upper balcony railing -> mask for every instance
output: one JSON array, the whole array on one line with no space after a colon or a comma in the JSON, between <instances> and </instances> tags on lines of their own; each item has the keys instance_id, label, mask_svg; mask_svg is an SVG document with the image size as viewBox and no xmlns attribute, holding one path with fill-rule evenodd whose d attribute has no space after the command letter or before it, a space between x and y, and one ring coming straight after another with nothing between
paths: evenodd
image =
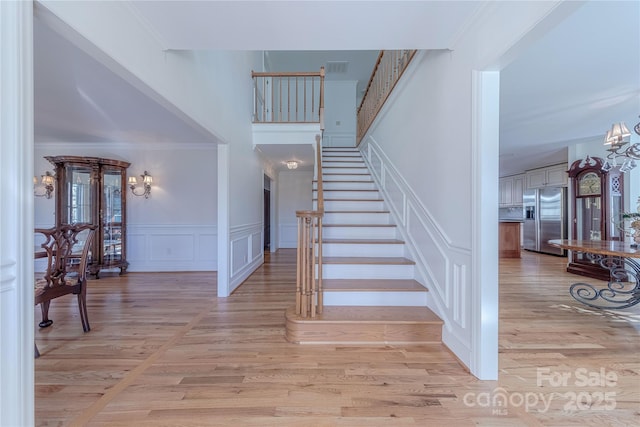
<instances>
[{"instance_id":1,"label":"upper balcony railing","mask_svg":"<svg viewBox=\"0 0 640 427\"><path fill-rule=\"evenodd\" d=\"M284 73L252 72L254 91L254 100L253 123L319 123L321 128L324 129L324 66L317 72L292 72Z\"/></svg>"},{"instance_id":2,"label":"upper balcony railing","mask_svg":"<svg viewBox=\"0 0 640 427\"><path fill-rule=\"evenodd\" d=\"M381 52L376 63L360 106L357 113L357 144L359 144L384 104L389 95L412 59L417 50L386 50Z\"/></svg>"}]
</instances>

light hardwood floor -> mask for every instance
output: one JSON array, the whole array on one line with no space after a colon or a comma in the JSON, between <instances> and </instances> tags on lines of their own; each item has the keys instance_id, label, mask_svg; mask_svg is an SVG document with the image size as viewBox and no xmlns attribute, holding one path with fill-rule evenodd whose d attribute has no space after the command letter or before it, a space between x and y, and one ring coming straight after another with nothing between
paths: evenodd
<instances>
[{"instance_id":1,"label":"light hardwood floor","mask_svg":"<svg viewBox=\"0 0 640 427\"><path fill-rule=\"evenodd\" d=\"M54 326L35 333L42 356L35 361L36 403L36 424L40 426L438 426L639 426L640 420L640 310L605 312L585 307L568 296L568 285L583 278L563 272L565 259L524 252L523 258L500 261L500 380L480 382L466 372L442 345L365 347L303 346L288 343L284 337L284 312L294 301L295 251L281 249L228 299L215 298L216 278L214 273L130 273L124 276L104 274L89 283L88 301L91 332L83 334L75 301L71 296L53 301L50 314ZM499 396L506 397L506 405L499 406ZM594 383L583 384L588 377Z\"/></svg>"}]
</instances>

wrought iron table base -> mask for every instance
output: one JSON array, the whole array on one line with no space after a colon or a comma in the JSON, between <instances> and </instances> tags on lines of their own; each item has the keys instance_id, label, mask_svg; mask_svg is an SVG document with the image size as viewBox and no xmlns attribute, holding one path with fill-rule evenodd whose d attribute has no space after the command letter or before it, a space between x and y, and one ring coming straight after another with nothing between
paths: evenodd
<instances>
[{"instance_id":1,"label":"wrought iron table base","mask_svg":"<svg viewBox=\"0 0 640 427\"><path fill-rule=\"evenodd\" d=\"M630 307L640 303L640 263L631 258L618 257L609 255L603 255L590 253L586 253L587 258L599 264L610 271L610 280L606 288L598 289L593 285L585 283L576 283L570 286L570 294L578 301L589 306L600 309L622 309Z\"/></svg>"}]
</instances>

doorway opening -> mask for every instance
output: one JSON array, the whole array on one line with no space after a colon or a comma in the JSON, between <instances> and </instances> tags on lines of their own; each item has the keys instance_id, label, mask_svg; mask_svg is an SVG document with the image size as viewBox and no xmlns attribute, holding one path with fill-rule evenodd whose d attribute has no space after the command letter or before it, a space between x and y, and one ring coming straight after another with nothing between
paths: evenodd
<instances>
[{"instance_id":1,"label":"doorway opening","mask_svg":"<svg viewBox=\"0 0 640 427\"><path fill-rule=\"evenodd\" d=\"M271 183L271 179L266 175L264 175L264 186L263 203L264 207L263 220L264 249L265 253L269 253L271 246Z\"/></svg>"}]
</instances>

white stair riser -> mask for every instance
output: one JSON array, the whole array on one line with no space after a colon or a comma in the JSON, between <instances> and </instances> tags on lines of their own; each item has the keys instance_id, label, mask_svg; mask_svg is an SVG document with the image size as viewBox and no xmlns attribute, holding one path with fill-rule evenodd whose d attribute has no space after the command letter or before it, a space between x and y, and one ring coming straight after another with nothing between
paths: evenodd
<instances>
[{"instance_id":1,"label":"white stair riser","mask_svg":"<svg viewBox=\"0 0 640 427\"><path fill-rule=\"evenodd\" d=\"M375 182L360 181L362 182L339 182L323 181L323 191L334 190L376 190ZM315 181L313 184L313 190L317 189L317 184Z\"/></svg>"},{"instance_id":2,"label":"white stair riser","mask_svg":"<svg viewBox=\"0 0 640 427\"><path fill-rule=\"evenodd\" d=\"M348 191L326 190L323 189L323 194L325 199L379 199L380 197L379 191ZM317 196L317 190L313 190L313 198L315 199Z\"/></svg>"},{"instance_id":3,"label":"white stair riser","mask_svg":"<svg viewBox=\"0 0 640 427\"><path fill-rule=\"evenodd\" d=\"M323 151L323 154L328 155L341 154L339 155L360 154L360 150L354 147L324 147L322 151Z\"/></svg>"},{"instance_id":4,"label":"white stair riser","mask_svg":"<svg viewBox=\"0 0 640 427\"><path fill-rule=\"evenodd\" d=\"M374 201L362 200L358 201L350 200L331 200L327 201L325 196L324 207L325 211L342 211L349 210L366 211L385 210L384 201ZM317 207L315 200L313 203L314 209Z\"/></svg>"},{"instance_id":5,"label":"white stair riser","mask_svg":"<svg viewBox=\"0 0 640 427\"><path fill-rule=\"evenodd\" d=\"M323 279L414 279L414 265L389 265L369 264L365 265L359 264L323 264Z\"/></svg>"},{"instance_id":6,"label":"white stair riser","mask_svg":"<svg viewBox=\"0 0 640 427\"><path fill-rule=\"evenodd\" d=\"M323 158L326 157L348 157L355 156L360 157L362 156L360 151L338 151L340 152L333 151L329 151L323 150Z\"/></svg>"},{"instance_id":7,"label":"white stair riser","mask_svg":"<svg viewBox=\"0 0 640 427\"><path fill-rule=\"evenodd\" d=\"M341 174L363 174L370 173L366 167L327 167L323 166L323 174L334 174L332 173Z\"/></svg>"},{"instance_id":8,"label":"white stair riser","mask_svg":"<svg viewBox=\"0 0 640 427\"><path fill-rule=\"evenodd\" d=\"M326 306L412 306L427 307L427 292L337 292L324 290L323 295L323 304Z\"/></svg>"},{"instance_id":9,"label":"white stair riser","mask_svg":"<svg viewBox=\"0 0 640 427\"><path fill-rule=\"evenodd\" d=\"M358 244L336 243L323 243L323 256L330 257L348 257L356 255L363 257L404 257L404 244Z\"/></svg>"},{"instance_id":10,"label":"white stair riser","mask_svg":"<svg viewBox=\"0 0 640 427\"><path fill-rule=\"evenodd\" d=\"M394 239L397 237L396 232L397 231L395 227L323 227L323 238L334 239ZM353 254L350 256L358 256L357 254Z\"/></svg>"},{"instance_id":11,"label":"white stair riser","mask_svg":"<svg viewBox=\"0 0 640 427\"><path fill-rule=\"evenodd\" d=\"M327 168L336 167L360 167L365 166L364 162L363 161L359 161L356 159L348 161L343 160L337 161L328 161L330 160L324 161L323 159L323 165L322 163L323 170Z\"/></svg>"},{"instance_id":12,"label":"white stair riser","mask_svg":"<svg viewBox=\"0 0 640 427\"><path fill-rule=\"evenodd\" d=\"M347 212L333 213L325 211L325 214L323 218L323 224L391 224L390 213L379 213Z\"/></svg>"},{"instance_id":13,"label":"white stair riser","mask_svg":"<svg viewBox=\"0 0 640 427\"><path fill-rule=\"evenodd\" d=\"M323 174L323 181L372 181L372 176L368 173L346 174L338 172L335 174Z\"/></svg>"}]
</instances>

